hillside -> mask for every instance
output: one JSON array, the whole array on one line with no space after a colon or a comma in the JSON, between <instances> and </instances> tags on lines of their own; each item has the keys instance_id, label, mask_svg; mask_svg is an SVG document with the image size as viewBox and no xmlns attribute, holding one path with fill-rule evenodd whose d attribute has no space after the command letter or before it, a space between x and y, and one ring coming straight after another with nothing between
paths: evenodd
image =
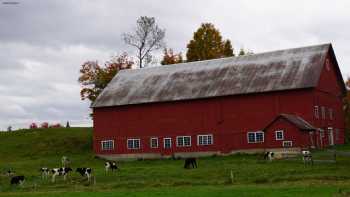
<instances>
[{"instance_id":1,"label":"hillside","mask_svg":"<svg viewBox=\"0 0 350 197\"><path fill-rule=\"evenodd\" d=\"M300 159L292 160L278 160L271 162L263 162L260 155L246 155L242 154L232 156L199 158L198 163L198 169L189 170L183 169L183 161L170 159L123 162L118 162L120 169L117 173L106 175L104 171L104 161L96 158L91 152L92 128L60 128L58 129L41 129L20 131L9 133L0 133L0 175L0 196L77 196L77 191L82 192L78 196L122 196L129 195L131 191L134 196L231 196L235 194L239 196L328 196L335 194L350 194L350 157L339 158L336 163L317 163L313 166L304 166ZM89 184L86 180L74 171L65 183L60 176L55 183L41 179L38 169L45 166L51 168L60 167L60 159L64 154L72 160L72 168L83 167L92 167L94 172L94 182ZM9 183L10 179L2 174L9 169L15 170L17 175L25 175L26 181L23 187L15 186L11 187ZM234 177L234 181L229 177L232 170ZM323 150L322 154L328 152Z\"/></svg>"}]
</instances>

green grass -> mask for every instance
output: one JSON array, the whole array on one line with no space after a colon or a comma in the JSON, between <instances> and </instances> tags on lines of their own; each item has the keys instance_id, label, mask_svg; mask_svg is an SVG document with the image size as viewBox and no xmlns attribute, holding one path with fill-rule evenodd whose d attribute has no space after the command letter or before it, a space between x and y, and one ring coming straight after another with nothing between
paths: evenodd
<instances>
[{"instance_id":1,"label":"green grass","mask_svg":"<svg viewBox=\"0 0 350 197\"><path fill-rule=\"evenodd\" d=\"M9 133L0 133L0 169L2 173L10 168L14 169L18 175L26 175L26 182L23 187L13 187L9 185L9 177L0 176L0 196L59 196L67 197L72 196L186 196L315 196L342 196L350 194L350 158L340 156L337 163L317 163L312 167L305 167L300 159L290 160L278 160L271 162L261 162L258 155L238 155L223 157L214 157L200 158L198 162L200 168L192 170L183 170L183 161L166 159L123 162L119 163L121 170L115 174L104 175L104 161L96 158L91 152L92 130L88 128L72 128L68 129L46 129L28 130ZM90 167L94 168L95 184L90 184L76 173L72 173L66 183L59 177L57 183L41 180L38 169L44 166L51 168L60 166L60 159L64 154L72 160L72 167ZM326 151L316 153L321 158L327 155ZM231 169L234 174L234 179L232 183L230 177ZM340 146L340 150L348 150Z\"/></svg>"}]
</instances>

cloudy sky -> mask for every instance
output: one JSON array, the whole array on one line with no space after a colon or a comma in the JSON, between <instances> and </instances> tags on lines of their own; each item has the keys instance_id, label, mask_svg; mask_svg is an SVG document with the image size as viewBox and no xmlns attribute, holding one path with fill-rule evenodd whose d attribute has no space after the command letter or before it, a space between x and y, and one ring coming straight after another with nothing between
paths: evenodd
<instances>
[{"instance_id":1,"label":"cloudy sky","mask_svg":"<svg viewBox=\"0 0 350 197\"><path fill-rule=\"evenodd\" d=\"M125 51L132 55L135 52L121 41L121 34L132 30L138 17L142 15L154 16L161 27L166 29L166 38L167 46L172 48L177 52L185 52L187 43L191 38L193 33L202 22L212 22L221 32L223 37L231 40L235 49L243 47L256 53L265 51L325 43L332 43L334 47L342 73L344 77L350 76L350 1L317 1L307 0L276 1L246 0L242 1L218 0L177 0L173 1L159 0L103 0L99 1L79 0L0 0L0 130L5 130L9 124L16 128L27 127L32 122L41 122L45 121L65 123L68 119L74 125L91 125L89 118L89 102L81 101L79 96L80 86L77 81L80 65L87 60L97 60L101 62L108 60L111 56Z\"/></svg>"}]
</instances>

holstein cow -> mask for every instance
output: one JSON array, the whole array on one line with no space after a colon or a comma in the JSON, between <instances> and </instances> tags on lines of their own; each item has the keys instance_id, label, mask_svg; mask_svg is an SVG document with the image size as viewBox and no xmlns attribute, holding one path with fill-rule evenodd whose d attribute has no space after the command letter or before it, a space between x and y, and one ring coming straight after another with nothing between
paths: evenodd
<instances>
[{"instance_id":1,"label":"holstein cow","mask_svg":"<svg viewBox=\"0 0 350 197\"><path fill-rule=\"evenodd\" d=\"M197 165L196 158L186 158L185 161L184 167L185 169L189 169L191 164L192 168L197 168Z\"/></svg>"},{"instance_id":2,"label":"holstein cow","mask_svg":"<svg viewBox=\"0 0 350 197\"><path fill-rule=\"evenodd\" d=\"M63 176L64 180L66 180L66 178L69 172L73 170L72 169L68 167L69 168L62 167L64 168L55 168L51 169L52 175L52 182L55 182L55 177L58 176Z\"/></svg>"},{"instance_id":3,"label":"holstein cow","mask_svg":"<svg viewBox=\"0 0 350 197\"><path fill-rule=\"evenodd\" d=\"M112 161L114 162L108 161L105 163L105 173L107 174L110 169L113 173L114 170L118 170L118 166L117 166L116 162Z\"/></svg>"},{"instance_id":4,"label":"holstein cow","mask_svg":"<svg viewBox=\"0 0 350 197\"><path fill-rule=\"evenodd\" d=\"M264 160L267 160L272 161L274 157L274 152L273 152L268 151L264 153Z\"/></svg>"},{"instance_id":5,"label":"holstein cow","mask_svg":"<svg viewBox=\"0 0 350 197\"><path fill-rule=\"evenodd\" d=\"M22 185L24 183L25 179L25 177L23 176L16 176L12 177L10 182L12 186L13 185L18 185L18 184Z\"/></svg>"},{"instance_id":6,"label":"holstein cow","mask_svg":"<svg viewBox=\"0 0 350 197\"><path fill-rule=\"evenodd\" d=\"M43 179L47 179L49 175L50 171L50 169L46 167L43 167L38 170L41 172L41 178Z\"/></svg>"},{"instance_id":7,"label":"holstein cow","mask_svg":"<svg viewBox=\"0 0 350 197\"><path fill-rule=\"evenodd\" d=\"M302 154L303 159L304 163L304 165L310 164L313 165L313 160L311 152L307 150L305 150L301 152Z\"/></svg>"},{"instance_id":8,"label":"holstein cow","mask_svg":"<svg viewBox=\"0 0 350 197\"><path fill-rule=\"evenodd\" d=\"M76 172L79 172L81 175L82 176L84 177L85 176L87 177L89 182L90 182L90 180L92 173L92 168L78 168L77 167Z\"/></svg>"}]
</instances>

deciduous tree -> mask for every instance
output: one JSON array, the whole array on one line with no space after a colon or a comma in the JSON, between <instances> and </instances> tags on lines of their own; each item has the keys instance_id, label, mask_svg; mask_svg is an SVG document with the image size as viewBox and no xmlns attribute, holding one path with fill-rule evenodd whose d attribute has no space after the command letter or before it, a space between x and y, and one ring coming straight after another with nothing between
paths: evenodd
<instances>
[{"instance_id":1,"label":"deciduous tree","mask_svg":"<svg viewBox=\"0 0 350 197\"><path fill-rule=\"evenodd\" d=\"M188 62L195 61L211 59L226 57L234 56L233 49L230 40L223 40L219 30L215 28L213 24L209 23L203 23L199 29L194 33L193 38L187 45L188 49L186 55Z\"/></svg>"},{"instance_id":2,"label":"deciduous tree","mask_svg":"<svg viewBox=\"0 0 350 197\"><path fill-rule=\"evenodd\" d=\"M97 61L88 61L82 64L80 71L80 76L78 80L82 86L82 88L80 92L82 100L88 99L93 103L97 97L117 73L119 71L123 69L128 69L132 67L133 63L132 59L128 57L129 56L125 53L121 55L113 57L111 60L106 62L103 67L99 65Z\"/></svg>"},{"instance_id":3,"label":"deciduous tree","mask_svg":"<svg viewBox=\"0 0 350 197\"><path fill-rule=\"evenodd\" d=\"M181 52L177 54L175 54L171 48L169 49L165 48L164 50L163 59L161 62L162 65L166 65L173 64L182 63L183 61L182 55Z\"/></svg>"},{"instance_id":4,"label":"deciduous tree","mask_svg":"<svg viewBox=\"0 0 350 197\"><path fill-rule=\"evenodd\" d=\"M157 24L154 17L141 16L137 21L137 25L135 31L131 33L126 33L122 36L125 43L137 49L137 55L139 67L142 68L146 65L151 62L152 58L152 51L157 50L163 48L165 44L164 40L165 34L165 30L160 28Z\"/></svg>"}]
</instances>

